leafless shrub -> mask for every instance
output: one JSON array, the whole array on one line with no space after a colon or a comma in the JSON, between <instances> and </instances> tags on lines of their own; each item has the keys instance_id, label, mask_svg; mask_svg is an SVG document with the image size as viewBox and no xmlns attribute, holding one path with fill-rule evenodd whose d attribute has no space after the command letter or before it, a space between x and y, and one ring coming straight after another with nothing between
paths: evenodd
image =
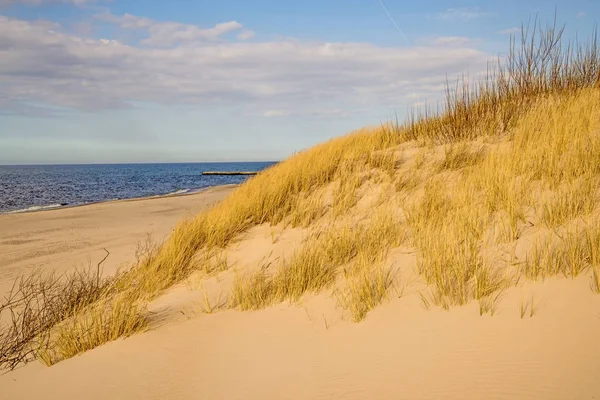
<instances>
[{"instance_id":1,"label":"leafless shrub","mask_svg":"<svg viewBox=\"0 0 600 400\"><path fill-rule=\"evenodd\" d=\"M0 369L13 369L21 363L25 363L37 357L37 352L48 342L51 329L61 322L73 316L75 312L105 296L111 291L115 278L103 278L101 266L110 254L105 248L106 255L96 267L89 266L83 269L61 275L54 273L47 273L37 270L27 276L21 277L14 282L13 286L0 305L0 340Z\"/></svg>"}]
</instances>

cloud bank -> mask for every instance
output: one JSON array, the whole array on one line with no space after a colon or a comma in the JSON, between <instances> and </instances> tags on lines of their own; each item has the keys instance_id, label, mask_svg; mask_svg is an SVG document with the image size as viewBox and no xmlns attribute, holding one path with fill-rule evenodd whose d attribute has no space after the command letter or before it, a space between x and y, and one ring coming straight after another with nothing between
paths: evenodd
<instances>
[{"instance_id":1,"label":"cloud bank","mask_svg":"<svg viewBox=\"0 0 600 400\"><path fill-rule=\"evenodd\" d=\"M126 108L145 102L170 105L215 106L234 106L247 112L268 117L294 116L315 116L324 108L330 116L345 115L349 109L367 109L380 106L403 107L407 103L438 96L442 91L447 76L452 77L464 71L475 73L484 70L489 55L473 47L471 42L464 38L437 38L435 43L411 48L382 47L366 43L334 43L298 41L293 39L257 41L253 32L236 21L226 21L208 28L168 21L159 21L127 14L118 16L110 13L98 14L95 20L140 35L138 40L125 42L109 38L90 38L67 31L57 23L48 21L27 21L0 16L0 114L42 115L65 109L91 111Z\"/></svg>"}]
</instances>

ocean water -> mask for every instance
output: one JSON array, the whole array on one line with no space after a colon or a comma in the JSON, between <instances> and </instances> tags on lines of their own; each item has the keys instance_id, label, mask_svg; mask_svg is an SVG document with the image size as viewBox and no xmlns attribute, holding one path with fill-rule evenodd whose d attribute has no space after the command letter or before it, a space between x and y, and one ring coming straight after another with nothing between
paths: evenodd
<instances>
[{"instance_id":1,"label":"ocean water","mask_svg":"<svg viewBox=\"0 0 600 400\"><path fill-rule=\"evenodd\" d=\"M244 162L242 163L191 163L169 164L121 164L85 165L0 166L0 213L29 211L85 204L112 200L191 192L208 187L226 184L239 184L246 180L249 176L203 176L202 171L259 171L275 163L273 162Z\"/></svg>"}]
</instances>

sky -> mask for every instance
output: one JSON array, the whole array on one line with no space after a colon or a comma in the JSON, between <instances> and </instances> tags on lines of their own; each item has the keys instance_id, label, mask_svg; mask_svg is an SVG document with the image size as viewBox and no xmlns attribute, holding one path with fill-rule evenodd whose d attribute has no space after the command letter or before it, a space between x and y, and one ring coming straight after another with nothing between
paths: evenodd
<instances>
[{"instance_id":1,"label":"sky","mask_svg":"<svg viewBox=\"0 0 600 400\"><path fill-rule=\"evenodd\" d=\"M565 37L583 39L591 34L600 14L600 0L512 0L496 1L434 0L423 1L365 0L0 0L0 164L242 161L279 160L318 143L365 126L374 126L395 118L403 120L410 108L435 103L442 98L447 78L451 80L463 73L475 78L508 50L510 34L518 34L520 25L537 16L544 26L552 23L556 12L559 25L566 24Z\"/></svg>"}]
</instances>

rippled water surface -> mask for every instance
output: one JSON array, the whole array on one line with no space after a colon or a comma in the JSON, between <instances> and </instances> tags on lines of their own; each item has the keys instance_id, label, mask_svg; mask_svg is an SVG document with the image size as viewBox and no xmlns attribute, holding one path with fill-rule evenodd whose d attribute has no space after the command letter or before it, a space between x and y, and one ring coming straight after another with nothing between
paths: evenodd
<instances>
[{"instance_id":1,"label":"rippled water surface","mask_svg":"<svg viewBox=\"0 0 600 400\"><path fill-rule=\"evenodd\" d=\"M242 183L248 176L203 176L202 171L259 171L275 163L272 162L246 162L244 163L196 163L174 164L121 164L99 165L55 165L33 166L0 166L0 213L77 205L109 200L142 197L194 191L211 186Z\"/></svg>"}]
</instances>

